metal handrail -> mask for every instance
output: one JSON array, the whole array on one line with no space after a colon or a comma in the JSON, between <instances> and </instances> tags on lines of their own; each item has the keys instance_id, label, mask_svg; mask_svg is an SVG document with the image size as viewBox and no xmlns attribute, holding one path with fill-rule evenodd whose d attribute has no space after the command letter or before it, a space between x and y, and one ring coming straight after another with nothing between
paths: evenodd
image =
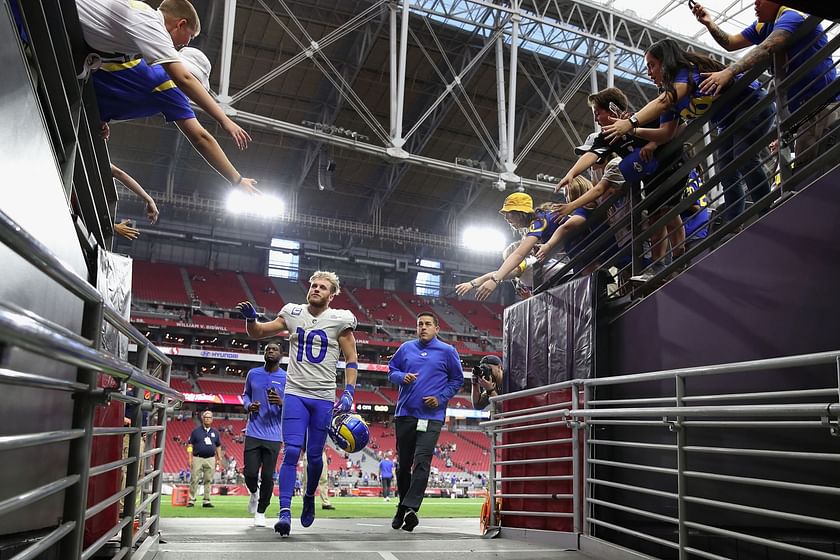
<instances>
[{"instance_id":1,"label":"metal handrail","mask_svg":"<svg viewBox=\"0 0 840 560\"><path fill-rule=\"evenodd\" d=\"M681 559L689 552L703 558L719 558L715 554L687 546L689 530L697 530L816 558L840 558L836 555L785 542L697 522L688 517L687 504L773 519L824 530L840 530L840 521L823 515L808 515L806 511L789 511L722 498L692 495L687 480L698 480L835 497L840 496L840 488L804 478L797 482L794 469L788 480L777 480L687 469L687 457L699 455L717 455L761 461L787 461L801 470L807 464L831 465L840 462L840 454L817 449L720 445L692 445L685 434L695 426L720 430L771 428L822 429L840 435L840 351L827 352L590 379L577 379L492 397L491 419L480 424L491 430L491 495L499 498L556 499L571 502L576 533L588 534L599 527L679 550ZM721 375L752 373L756 379L763 371L827 365L838 371L837 387L772 391L749 391L702 395L687 394L685 381L689 378L715 379ZM547 412L546 405L532 406L498 415L499 403L529 396L563 393L572 390L572 407ZM677 507L675 515L663 515L661 508L652 509L633 501L629 506L613 499L603 499L590 488L610 488L674 501ZM498 468L544 463L557 464L562 462L585 465L582 473L567 475L508 476ZM677 492L603 479L603 472L630 471L668 477L676 481ZM672 540L661 533L600 519L600 508L606 508L676 527ZM571 447L549 446L541 430L553 413L552 424L568 426L574 437L559 438ZM593 426L644 426L631 440L594 435ZM595 451L608 448L638 449L655 455L644 463L607 454L601 459ZM510 460L495 456L500 450L539 446L548 449L542 457ZM627 387L634 389L635 398L594 400L594 389L603 386ZM542 485L529 492L528 482L540 483L565 480L573 483L573 494L545 494ZM508 444L495 442L498 435L512 429L523 435L530 428L535 440ZM640 384L654 382L648 389L658 392L665 380L675 382L674 396L649 397L639 390ZM491 499L492 519L498 521L500 515L529 516L527 512L505 511ZM521 496L499 490L496 484L526 483ZM650 429L659 427L671 433L670 440L647 439ZM810 399L822 402L786 402L774 404L752 404L748 401L780 399L791 401ZM589 434L582 448L577 444L584 431ZM557 449L565 449L567 454L555 457ZM747 404L724 404L741 399ZM618 408L604 408L604 403Z\"/></svg>"},{"instance_id":2,"label":"metal handrail","mask_svg":"<svg viewBox=\"0 0 840 560\"><path fill-rule=\"evenodd\" d=\"M184 400L183 395L164 382L147 374L140 369L99 350L93 349L48 328L27 316L0 307L0 337L12 344L37 354L79 367L99 370L119 380L132 382L131 384L180 401Z\"/></svg>"}]
</instances>

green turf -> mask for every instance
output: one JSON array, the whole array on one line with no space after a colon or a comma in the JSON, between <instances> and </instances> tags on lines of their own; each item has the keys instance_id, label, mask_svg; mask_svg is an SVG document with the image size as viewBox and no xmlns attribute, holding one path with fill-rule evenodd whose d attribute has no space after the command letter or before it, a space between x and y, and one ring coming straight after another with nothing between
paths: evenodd
<instances>
[{"instance_id":1,"label":"green turf","mask_svg":"<svg viewBox=\"0 0 840 560\"><path fill-rule=\"evenodd\" d=\"M192 508L171 506L170 496L162 496L161 517L196 517L241 518L253 517L247 513L248 496L213 496L213 508L202 508L200 501ZM331 497L331 503L335 506L336 510L321 510L320 501L316 499L316 515L320 517L341 518L391 518L394 514L396 501L385 502L380 498L352 497ZM424 517L435 518L474 518L478 520L484 499L466 498L453 499L437 498L427 498L423 503L422 510ZM278 511L277 497L273 497L267 513L271 517L277 516ZM294 497L292 505L293 514L299 514L301 506L300 497Z\"/></svg>"}]
</instances>

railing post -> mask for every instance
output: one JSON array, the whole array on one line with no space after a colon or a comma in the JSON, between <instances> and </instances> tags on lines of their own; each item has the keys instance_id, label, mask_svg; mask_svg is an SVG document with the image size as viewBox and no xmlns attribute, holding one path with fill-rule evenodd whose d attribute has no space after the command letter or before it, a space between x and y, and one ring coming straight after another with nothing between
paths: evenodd
<instances>
[{"instance_id":1,"label":"railing post","mask_svg":"<svg viewBox=\"0 0 840 560\"><path fill-rule=\"evenodd\" d=\"M642 212L639 208L642 201L640 188L638 184L632 184L628 182L629 191L627 194L631 218L631 268L633 276L642 274L643 269L644 245L644 240L641 235L645 228Z\"/></svg>"},{"instance_id":2,"label":"railing post","mask_svg":"<svg viewBox=\"0 0 840 560\"><path fill-rule=\"evenodd\" d=\"M131 426L138 431L129 435L128 457L137 457L137 462L126 467L125 488L131 487L132 491L124 498L122 517L132 519L123 529L120 540L121 548L129 549L126 558L130 559L133 542L134 520L136 513L136 509L138 493L137 481L142 476L141 469L142 463L139 457L141 447L142 431L142 407L138 403L134 408L131 417ZM138 346L137 361L137 367L144 371L147 371L148 353L148 346Z\"/></svg>"},{"instance_id":3,"label":"railing post","mask_svg":"<svg viewBox=\"0 0 840 560\"><path fill-rule=\"evenodd\" d=\"M590 447L588 442L590 428L588 422L584 419L583 465L582 496L580 500L583 535L591 535L591 529L589 525L589 514L588 516L590 486L588 482L590 475ZM583 410L589 409L592 396L591 394L592 388L588 385L584 383L583 390Z\"/></svg>"},{"instance_id":4,"label":"railing post","mask_svg":"<svg viewBox=\"0 0 840 560\"><path fill-rule=\"evenodd\" d=\"M676 431L677 455L676 463L677 471L678 528L679 560L688 560L688 554L685 549L688 545L688 532L686 524L687 519L686 504L686 497L687 493L685 472L686 468L686 454L685 450L686 442L685 428L682 424L683 416L677 416L675 423L670 426ZM675 376L675 385L676 407L682 407L685 394L685 378L679 375Z\"/></svg>"},{"instance_id":5,"label":"railing post","mask_svg":"<svg viewBox=\"0 0 840 560\"><path fill-rule=\"evenodd\" d=\"M156 447L161 447L161 453L155 455L155 465L154 469L160 472L154 479L152 492L158 496L152 501L150 513L154 520L149 529L149 535L156 535L159 531L161 491L163 477L164 459L164 455L166 440L167 408L167 397L161 395L163 407L159 409L160 415L159 425L163 428L157 434L155 439L156 443ZM163 364L161 379L167 383L170 383L171 363Z\"/></svg>"},{"instance_id":6,"label":"railing post","mask_svg":"<svg viewBox=\"0 0 840 560\"><path fill-rule=\"evenodd\" d=\"M488 478L488 493L490 501L490 526L500 527L500 518L496 498L497 491L496 487L497 467L496 463L497 445L497 436L496 427L490 429L490 448ZM490 407L490 419L494 420L497 413L497 408L501 405L491 400Z\"/></svg>"},{"instance_id":7,"label":"railing post","mask_svg":"<svg viewBox=\"0 0 840 560\"><path fill-rule=\"evenodd\" d=\"M580 437L579 435L581 423L576 417L572 417L571 421L572 435L572 470L573 482L572 486L573 498L573 532L577 534L581 532L582 523L581 522L582 513L581 508L581 498L580 494L581 488L580 454L579 450L580 444ZM571 407L574 412L579 409L580 392L580 385L576 383L571 387Z\"/></svg>"},{"instance_id":8,"label":"railing post","mask_svg":"<svg viewBox=\"0 0 840 560\"><path fill-rule=\"evenodd\" d=\"M82 552L87 501L93 432L95 401L86 394L76 394L74 398L72 428L85 430L84 436L70 443L67 474L80 476L79 482L66 490L62 519L64 522L75 521L76 525L62 542L59 557L70 559L79 558ZM85 302L81 335L93 341L93 348L97 350L101 349L101 338L104 313L104 305L101 299L95 302ZM92 392L97 388L97 371L80 368L77 375L77 381L88 386L88 390Z\"/></svg>"}]
</instances>

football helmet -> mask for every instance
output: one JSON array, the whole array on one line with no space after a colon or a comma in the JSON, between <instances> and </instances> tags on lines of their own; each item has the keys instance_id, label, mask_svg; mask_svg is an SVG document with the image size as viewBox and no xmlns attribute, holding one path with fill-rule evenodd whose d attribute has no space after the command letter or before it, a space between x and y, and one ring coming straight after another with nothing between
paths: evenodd
<instances>
[{"instance_id":1,"label":"football helmet","mask_svg":"<svg viewBox=\"0 0 840 560\"><path fill-rule=\"evenodd\" d=\"M350 453L360 451L368 444L370 435L369 429L362 417L356 414L348 413L338 413L333 416L331 424L328 430L329 436L338 447L344 451Z\"/></svg>"}]
</instances>

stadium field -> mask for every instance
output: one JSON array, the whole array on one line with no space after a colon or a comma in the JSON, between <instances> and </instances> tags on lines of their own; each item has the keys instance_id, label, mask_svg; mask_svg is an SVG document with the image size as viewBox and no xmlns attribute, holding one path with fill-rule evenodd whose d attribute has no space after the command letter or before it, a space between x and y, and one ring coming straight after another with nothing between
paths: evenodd
<instances>
[{"instance_id":1,"label":"stadium field","mask_svg":"<svg viewBox=\"0 0 840 560\"><path fill-rule=\"evenodd\" d=\"M161 517L245 518L252 517L247 511L248 496L213 496L213 508L202 508L200 501L192 509L183 506L173 507L169 501L169 496L162 496L161 507ZM323 518L391 518L395 513L396 501L384 502L382 498L352 497L331 498L331 503L335 506L335 510L322 510L319 502L316 498L316 516ZM458 499L430 498L423 501L421 516L431 518L475 518L477 524L484 498L462 498ZM270 519L278 514L278 504L275 497L266 513ZM301 497L294 497L292 505L293 515L299 515L301 506Z\"/></svg>"}]
</instances>

